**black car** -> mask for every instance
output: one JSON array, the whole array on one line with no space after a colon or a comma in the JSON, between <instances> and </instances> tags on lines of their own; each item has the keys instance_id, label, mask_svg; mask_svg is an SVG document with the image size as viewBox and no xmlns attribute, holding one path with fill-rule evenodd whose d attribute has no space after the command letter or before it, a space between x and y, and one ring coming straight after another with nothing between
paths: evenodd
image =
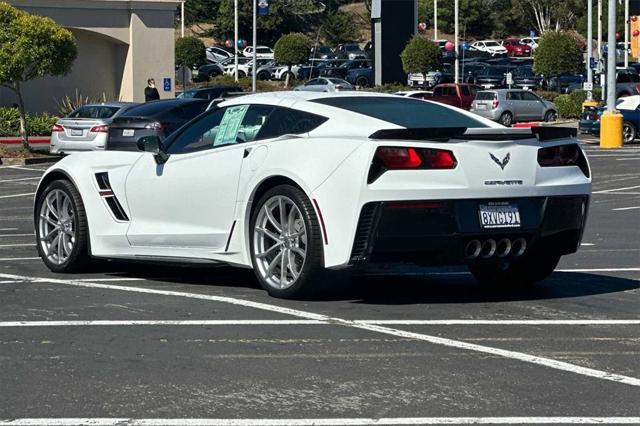
<instances>
[{"instance_id":1,"label":"black car","mask_svg":"<svg viewBox=\"0 0 640 426\"><path fill-rule=\"evenodd\" d=\"M492 57L490 53L483 51L481 51L476 48L470 45L467 50L464 50L461 45L459 48L459 53L458 57L463 60L468 59L483 60L491 58L496 58L500 59L504 56L498 55Z\"/></svg>"},{"instance_id":2,"label":"black car","mask_svg":"<svg viewBox=\"0 0 640 426\"><path fill-rule=\"evenodd\" d=\"M462 62L460 66L461 74L463 82L468 83L475 81L476 75L483 70L488 66L486 63L473 61L474 62Z\"/></svg>"},{"instance_id":3,"label":"black car","mask_svg":"<svg viewBox=\"0 0 640 426\"><path fill-rule=\"evenodd\" d=\"M372 67L368 67L364 68L354 68L349 71L346 76L345 80L351 84L355 86L364 87L369 87L373 86L374 82L374 78L373 71Z\"/></svg>"},{"instance_id":4,"label":"black car","mask_svg":"<svg viewBox=\"0 0 640 426\"><path fill-rule=\"evenodd\" d=\"M327 46L318 46L316 47L312 47L311 50L309 59L331 60L336 58L335 54L331 48Z\"/></svg>"},{"instance_id":5,"label":"black car","mask_svg":"<svg viewBox=\"0 0 640 426\"><path fill-rule=\"evenodd\" d=\"M328 67L338 67L343 61L322 61L318 60L309 64L299 67L296 77L299 80L308 80L312 78L316 78L320 76L323 70Z\"/></svg>"},{"instance_id":6,"label":"black car","mask_svg":"<svg viewBox=\"0 0 640 426\"><path fill-rule=\"evenodd\" d=\"M220 85L216 86L211 86L188 90L184 92L177 96L177 98L183 99L190 99L190 98L211 100L219 98L227 95L231 93L235 93L242 92L242 90L239 86L233 85Z\"/></svg>"},{"instance_id":7,"label":"black car","mask_svg":"<svg viewBox=\"0 0 640 426\"><path fill-rule=\"evenodd\" d=\"M542 81L542 77L535 74L531 66L524 66L516 68L512 71L512 86L517 88L526 89L536 89L541 86Z\"/></svg>"},{"instance_id":8,"label":"black car","mask_svg":"<svg viewBox=\"0 0 640 426\"><path fill-rule=\"evenodd\" d=\"M568 93L576 88L580 88L585 80L584 76L580 74L564 74L557 77L552 77L542 82L542 86L545 90L554 91L560 91L564 93Z\"/></svg>"},{"instance_id":9,"label":"black car","mask_svg":"<svg viewBox=\"0 0 640 426\"><path fill-rule=\"evenodd\" d=\"M504 66L487 66L482 70L476 74L476 75L470 83L478 85L484 88L497 88L504 87L506 83L506 74L512 70L512 67Z\"/></svg>"},{"instance_id":10,"label":"black car","mask_svg":"<svg viewBox=\"0 0 640 426\"><path fill-rule=\"evenodd\" d=\"M210 64L206 64L198 68L197 76L193 77L193 81L197 82L208 81L210 78L218 76L223 74L222 66L218 63L214 63Z\"/></svg>"},{"instance_id":11,"label":"black car","mask_svg":"<svg viewBox=\"0 0 640 426\"><path fill-rule=\"evenodd\" d=\"M321 76L338 78L345 79L349 71L353 69L360 68L369 68L370 66L369 62L366 60L357 59L359 60L352 60L344 61L337 66L328 66L323 69L320 74Z\"/></svg>"},{"instance_id":12,"label":"black car","mask_svg":"<svg viewBox=\"0 0 640 426\"><path fill-rule=\"evenodd\" d=\"M138 139L145 136L159 136L162 140L192 119L206 110L211 101L201 99L165 99L145 103L131 108L121 115L113 120L109 130L109 137L106 150L133 151L138 150L137 143Z\"/></svg>"}]
</instances>

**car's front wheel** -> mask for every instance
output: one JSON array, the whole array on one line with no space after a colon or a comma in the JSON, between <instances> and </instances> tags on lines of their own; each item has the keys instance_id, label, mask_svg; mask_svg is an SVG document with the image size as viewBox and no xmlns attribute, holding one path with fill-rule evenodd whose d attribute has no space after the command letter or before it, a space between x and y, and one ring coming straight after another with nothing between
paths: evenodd
<instances>
[{"instance_id":1,"label":"car's front wheel","mask_svg":"<svg viewBox=\"0 0 640 426\"><path fill-rule=\"evenodd\" d=\"M557 120L557 115L556 111L552 110L550 110L545 114L544 121L547 122L553 122Z\"/></svg>"},{"instance_id":2,"label":"car's front wheel","mask_svg":"<svg viewBox=\"0 0 640 426\"><path fill-rule=\"evenodd\" d=\"M473 264L467 265L470 271L481 284L493 287L515 288L529 286L545 279L553 272L559 262L560 256L552 254L534 253L530 253L509 262L485 264Z\"/></svg>"},{"instance_id":3,"label":"car's front wheel","mask_svg":"<svg viewBox=\"0 0 640 426\"><path fill-rule=\"evenodd\" d=\"M637 131L634 125L628 122L624 122L623 125L623 138L624 144L628 144L633 142L636 138L637 134Z\"/></svg>"},{"instance_id":4,"label":"car's front wheel","mask_svg":"<svg viewBox=\"0 0 640 426\"><path fill-rule=\"evenodd\" d=\"M300 189L290 185L280 185L269 190L261 197L253 211L250 223L251 239L251 258L254 271L262 287L273 297L292 298L308 295L317 289L323 270L323 242L319 223L310 200Z\"/></svg>"},{"instance_id":5,"label":"car's front wheel","mask_svg":"<svg viewBox=\"0 0 640 426\"><path fill-rule=\"evenodd\" d=\"M89 260L88 245L88 228L85 210L80 194L72 183L67 180L57 180L50 183L39 195L36 201L36 215L35 220L37 248L39 254L47 267L54 272L69 272L81 269L86 266Z\"/></svg>"},{"instance_id":6,"label":"car's front wheel","mask_svg":"<svg viewBox=\"0 0 640 426\"><path fill-rule=\"evenodd\" d=\"M360 87L369 87L369 80L365 77L358 77L358 78L356 81L356 85Z\"/></svg>"}]
</instances>

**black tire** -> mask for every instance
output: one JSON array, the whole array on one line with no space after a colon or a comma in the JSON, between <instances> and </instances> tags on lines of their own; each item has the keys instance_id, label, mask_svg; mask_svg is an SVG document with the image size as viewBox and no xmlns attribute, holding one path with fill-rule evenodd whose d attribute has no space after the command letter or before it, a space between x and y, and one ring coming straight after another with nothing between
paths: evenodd
<instances>
[{"instance_id":1,"label":"black tire","mask_svg":"<svg viewBox=\"0 0 640 426\"><path fill-rule=\"evenodd\" d=\"M623 142L624 144L628 144L633 143L637 136L637 130L635 126L631 123L625 121L623 124Z\"/></svg>"},{"instance_id":2,"label":"black tire","mask_svg":"<svg viewBox=\"0 0 640 426\"><path fill-rule=\"evenodd\" d=\"M552 254L537 253L526 254L522 257L509 262L485 264L469 264L468 268L477 280L482 284L489 287L504 288L520 288L530 286L547 278L554 270L559 262L560 256Z\"/></svg>"},{"instance_id":3,"label":"black tire","mask_svg":"<svg viewBox=\"0 0 640 426\"><path fill-rule=\"evenodd\" d=\"M502 113L499 119L498 122L506 127L510 127L513 123L513 117L511 113L509 112L506 112Z\"/></svg>"},{"instance_id":4,"label":"black tire","mask_svg":"<svg viewBox=\"0 0 640 426\"><path fill-rule=\"evenodd\" d=\"M240 70L238 70L238 76L239 78L243 78L246 77L246 73L244 71Z\"/></svg>"},{"instance_id":5,"label":"black tire","mask_svg":"<svg viewBox=\"0 0 640 426\"><path fill-rule=\"evenodd\" d=\"M271 76L269 72L265 71L261 71L261 72L257 74L257 78L260 80L264 81L269 80Z\"/></svg>"},{"instance_id":6,"label":"black tire","mask_svg":"<svg viewBox=\"0 0 640 426\"><path fill-rule=\"evenodd\" d=\"M73 184L69 180L60 180L52 181L39 195L36 201L35 218L36 245L39 254L46 266L53 272L74 272L84 270L87 268L90 262L89 247L89 234L86 213L80 194ZM40 221L40 216L43 203L45 203L47 196L55 190L60 190L70 198L71 202L71 208L73 212L75 236L72 250L66 260L60 264L52 262L44 251L42 244L42 239Z\"/></svg>"},{"instance_id":7,"label":"black tire","mask_svg":"<svg viewBox=\"0 0 640 426\"><path fill-rule=\"evenodd\" d=\"M258 201L252 211L250 223L250 252L253 269L259 283L271 296L279 298L296 298L307 297L317 294L321 291L320 285L324 276L323 255L323 238L321 228L312 203L303 191L291 185L279 185L267 191ZM288 287L281 289L269 283L261 274L255 251L256 247L255 241L256 235L256 222L260 212L268 201L277 196L284 196L293 202L300 212L306 231L306 255L298 276Z\"/></svg>"},{"instance_id":8,"label":"black tire","mask_svg":"<svg viewBox=\"0 0 640 426\"><path fill-rule=\"evenodd\" d=\"M365 77L361 77L358 77L356 81L356 86L363 87L369 87L370 85L369 80Z\"/></svg>"},{"instance_id":9,"label":"black tire","mask_svg":"<svg viewBox=\"0 0 640 426\"><path fill-rule=\"evenodd\" d=\"M547 122L553 122L557 120L557 112L553 110L548 110L550 111L547 111L544 117L544 121Z\"/></svg>"},{"instance_id":10,"label":"black tire","mask_svg":"<svg viewBox=\"0 0 640 426\"><path fill-rule=\"evenodd\" d=\"M292 72L284 72L281 76L280 80L282 81L286 81L287 75L289 75L289 81L292 81L296 79L295 74Z\"/></svg>"}]
</instances>

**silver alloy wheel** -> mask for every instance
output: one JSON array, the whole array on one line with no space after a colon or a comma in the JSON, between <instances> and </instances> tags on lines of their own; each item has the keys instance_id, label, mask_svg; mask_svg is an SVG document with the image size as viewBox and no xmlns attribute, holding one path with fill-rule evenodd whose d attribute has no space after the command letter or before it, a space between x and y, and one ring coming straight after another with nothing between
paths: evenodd
<instances>
[{"instance_id":1,"label":"silver alloy wheel","mask_svg":"<svg viewBox=\"0 0 640 426\"><path fill-rule=\"evenodd\" d=\"M40 209L38 222L39 240L38 242L44 254L50 262L60 265L67 261L74 247L76 241L75 236L76 231L74 210L71 198L63 190L55 189L46 195L46 197Z\"/></svg>"},{"instance_id":2,"label":"silver alloy wheel","mask_svg":"<svg viewBox=\"0 0 640 426\"><path fill-rule=\"evenodd\" d=\"M267 200L261 207L255 222L253 236L254 259L261 277L271 286L277 289L287 289L295 283L303 269L307 251L307 240L306 227L300 210L290 198L280 195L275 195Z\"/></svg>"}]
</instances>

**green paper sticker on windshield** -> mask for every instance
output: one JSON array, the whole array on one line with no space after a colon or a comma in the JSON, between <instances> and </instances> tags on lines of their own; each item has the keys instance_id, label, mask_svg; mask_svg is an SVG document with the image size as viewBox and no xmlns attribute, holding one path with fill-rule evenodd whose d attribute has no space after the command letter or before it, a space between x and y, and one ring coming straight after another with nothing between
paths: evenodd
<instances>
[{"instance_id":1,"label":"green paper sticker on windshield","mask_svg":"<svg viewBox=\"0 0 640 426\"><path fill-rule=\"evenodd\" d=\"M233 106L227 108L219 126L214 143L214 146L218 146L228 144L232 144L236 143L237 134L246 112L248 108L248 105L243 105L239 106Z\"/></svg>"}]
</instances>

